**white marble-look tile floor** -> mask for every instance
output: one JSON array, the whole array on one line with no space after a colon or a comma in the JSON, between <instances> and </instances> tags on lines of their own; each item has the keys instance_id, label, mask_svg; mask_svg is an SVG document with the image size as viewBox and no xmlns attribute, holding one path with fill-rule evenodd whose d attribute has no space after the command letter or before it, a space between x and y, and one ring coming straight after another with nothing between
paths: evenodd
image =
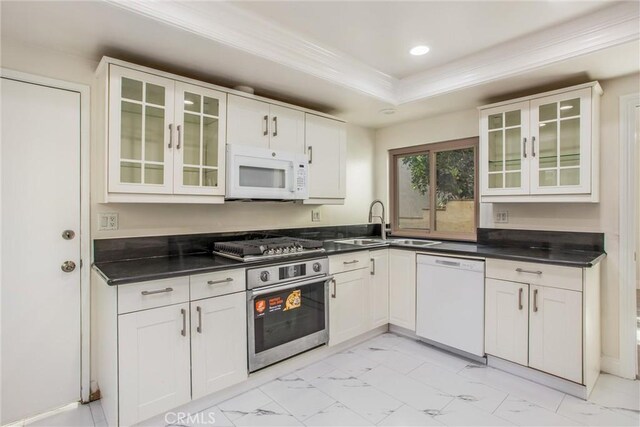
<instances>
[{"instance_id":1,"label":"white marble-look tile floor","mask_svg":"<svg viewBox=\"0 0 640 427\"><path fill-rule=\"evenodd\" d=\"M375 426L499 426L506 425L529 426L640 426L640 382L602 374L589 400L585 401L490 367L483 366L441 351L417 341L389 333L377 337L211 407L192 419L199 422L173 424L187 427L204 426ZM34 424L45 426L106 426L104 417L98 401L40 421Z\"/></svg>"}]
</instances>

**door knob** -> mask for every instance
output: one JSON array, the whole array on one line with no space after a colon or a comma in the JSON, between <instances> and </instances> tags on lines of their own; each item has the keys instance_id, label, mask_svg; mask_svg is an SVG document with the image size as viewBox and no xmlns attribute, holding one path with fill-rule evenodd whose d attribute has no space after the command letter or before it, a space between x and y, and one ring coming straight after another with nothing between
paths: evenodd
<instances>
[{"instance_id":1,"label":"door knob","mask_svg":"<svg viewBox=\"0 0 640 427\"><path fill-rule=\"evenodd\" d=\"M75 270L76 266L76 264L72 261L64 261L61 266L61 270L64 272L69 273Z\"/></svg>"},{"instance_id":2,"label":"door knob","mask_svg":"<svg viewBox=\"0 0 640 427\"><path fill-rule=\"evenodd\" d=\"M63 239L68 240L72 240L75 236L75 232L72 230L64 230L62 234Z\"/></svg>"}]
</instances>

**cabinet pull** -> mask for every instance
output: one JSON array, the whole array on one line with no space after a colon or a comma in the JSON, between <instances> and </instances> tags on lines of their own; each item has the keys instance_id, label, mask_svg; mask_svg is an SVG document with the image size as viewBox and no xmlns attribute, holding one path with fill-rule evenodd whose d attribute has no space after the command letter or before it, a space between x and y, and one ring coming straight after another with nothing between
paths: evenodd
<instances>
[{"instance_id":1,"label":"cabinet pull","mask_svg":"<svg viewBox=\"0 0 640 427\"><path fill-rule=\"evenodd\" d=\"M313 155L312 146L309 146L308 149L307 148L309 158L308 163L311 164L312 164L313 159Z\"/></svg>"},{"instance_id":2,"label":"cabinet pull","mask_svg":"<svg viewBox=\"0 0 640 427\"><path fill-rule=\"evenodd\" d=\"M159 290L150 291L146 291L146 290L141 292L141 295L145 296L150 295L164 293L172 292L174 289L170 287L167 287L167 288Z\"/></svg>"},{"instance_id":3,"label":"cabinet pull","mask_svg":"<svg viewBox=\"0 0 640 427\"><path fill-rule=\"evenodd\" d=\"M198 333L202 333L202 310L200 306L198 306L197 305L196 310L198 314L198 325L196 329Z\"/></svg>"},{"instance_id":4,"label":"cabinet pull","mask_svg":"<svg viewBox=\"0 0 640 427\"><path fill-rule=\"evenodd\" d=\"M531 274L540 275L544 272L537 270L539 271L525 270L521 268L516 268L516 270L515 271L519 273L524 273Z\"/></svg>"},{"instance_id":5,"label":"cabinet pull","mask_svg":"<svg viewBox=\"0 0 640 427\"><path fill-rule=\"evenodd\" d=\"M355 264L359 262L359 260L354 260L350 261L346 261L342 263L345 265Z\"/></svg>"},{"instance_id":6,"label":"cabinet pull","mask_svg":"<svg viewBox=\"0 0 640 427\"><path fill-rule=\"evenodd\" d=\"M527 139L525 136L523 139L523 157L526 158L527 158L527 151L526 147L527 143Z\"/></svg>"},{"instance_id":7,"label":"cabinet pull","mask_svg":"<svg viewBox=\"0 0 640 427\"><path fill-rule=\"evenodd\" d=\"M370 259L372 268L370 272L370 275L374 275L376 274L375 269L376 271L375 264L375 259L372 258Z\"/></svg>"},{"instance_id":8,"label":"cabinet pull","mask_svg":"<svg viewBox=\"0 0 640 427\"><path fill-rule=\"evenodd\" d=\"M535 145L535 141L536 139L534 135L532 138L532 156L535 157L536 157Z\"/></svg>"},{"instance_id":9,"label":"cabinet pull","mask_svg":"<svg viewBox=\"0 0 640 427\"><path fill-rule=\"evenodd\" d=\"M268 115L264 115L263 119L264 121L264 130L263 135L266 136L268 135Z\"/></svg>"},{"instance_id":10,"label":"cabinet pull","mask_svg":"<svg viewBox=\"0 0 640 427\"><path fill-rule=\"evenodd\" d=\"M181 142L182 138L181 127L182 129L181 125L177 125L177 135L178 133L177 147L175 148L180 149L181 147Z\"/></svg>"},{"instance_id":11,"label":"cabinet pull","mask_svg":"<svg viewBox=\"0 0 640 427\"><path fill-rule=\"evenodd\" d=\"M180 311L183 319L183 323L181 333L182 336L186 336L186 311L185 309L181 309Z\"/></svg>"},{"instance_id":12,"label":"cabinet pull","mask_svg":"<svg viewBox=\"0 0 640 427\"><path fill-rule=\"evenodd\" d=\"M212 280L207 281L207 284L210 285L220 284L225 283L232 282L234 279L230 277L223 279L214 281Z\"/></svg>"},{"instance_id":13,"label":"cabinet pull","mask_svg":"<svg viewBox=\"0 0 640 427\"><path fill-rule=\"evenodd\" d=\"M278 127L277 116L274 116L273 118L274 128L273 135L274 137L277 136L278 132Z\"/></svg>"},{"instance_id":14,"label":"cabinet pull","mask_svg":"<svg viewBox=\"0 0 640 427\"><path fill-rule=\"evenodd\" d=\"M519 310L521 310L523 309L522 300L523 292L523 288L520 288L519 291L519 295L518 300Z\"/></svg>"},{"instance_id":15,"label":"cabinet pull","mask_svg":"<svg viewBox=\"0 0 640 427\"><path fill-rule=\"evenodd\" d=\"M168 148L172 148L173 142L173 124L169 124L168 126L169 132L169 139Z\"/></svg>"},{"instance_id":16,"label":"cabinet pull","mask_svg":"<svg viewBox=\"0 0 640 427\"><path fill-rule=\"evenodd\" d=\"M332 279L333 287L333 291L330 297L335 299L337 295L337 284L335 279Z\"/></svg>"},{"instance_id":17,"label":"cabinet pull","mask_svg":"<svg viewBox=\"0 0 640 427\"><path fill-rule=\"evenodd\" d=\"M536 312L538 311L537 301L537 297L538 291L539 290L535 289L533 295L533 311Z\"/></svg>"}]
</instances>

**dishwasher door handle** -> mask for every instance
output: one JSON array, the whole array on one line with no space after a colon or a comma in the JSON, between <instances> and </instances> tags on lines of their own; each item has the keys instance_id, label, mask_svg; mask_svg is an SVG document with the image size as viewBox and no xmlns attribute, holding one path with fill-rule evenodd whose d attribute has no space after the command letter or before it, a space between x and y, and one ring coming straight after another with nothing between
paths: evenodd
<instances>
[{"instance_id":1,"label":"dishwasher door handle","mask_svg":"<svg viewBox=\"0 0 640 427\"><path fill-rule=\"evenodd\" d=\"M437 264L455 267L460 267L460 262L450 261L438 259L436 259L435 262Z\"/></svg>"}]
</instances>

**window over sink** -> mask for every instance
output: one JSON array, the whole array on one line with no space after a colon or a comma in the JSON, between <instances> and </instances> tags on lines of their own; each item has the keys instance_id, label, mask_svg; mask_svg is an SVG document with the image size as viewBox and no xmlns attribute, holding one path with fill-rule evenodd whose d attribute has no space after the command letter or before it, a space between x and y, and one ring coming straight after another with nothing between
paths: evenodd
<instances>
[{"instance_id":1,"label":"window over sink","mask_svg":"<svg viewBox=\"0 0 640 427\"><path fill-rule=\"evenodd\" d=\"M478 137L389 150L391 223L392 233L400 236L445 238L475 241L478 219L477 178L478 150Z\"/></svg>"}]
</instances>

